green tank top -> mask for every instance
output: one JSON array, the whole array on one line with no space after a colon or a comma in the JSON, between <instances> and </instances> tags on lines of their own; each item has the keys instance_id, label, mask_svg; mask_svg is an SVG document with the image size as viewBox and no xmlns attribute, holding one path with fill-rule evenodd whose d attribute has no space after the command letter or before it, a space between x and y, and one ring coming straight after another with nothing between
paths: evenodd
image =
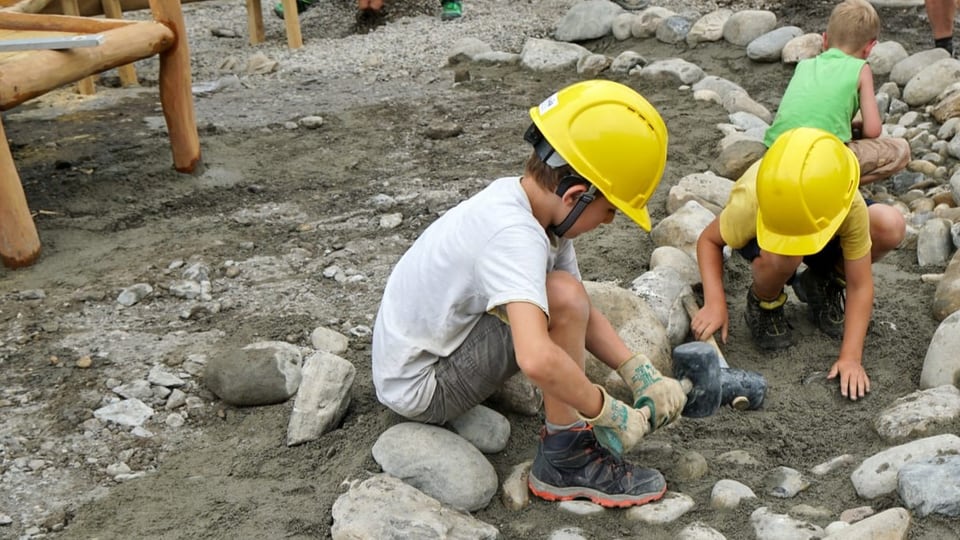
<instances>
[{"instance_id":1,"label":"green tank top","mask_svg":"<svg viewBox=\"0 0 960 540\"><path fill-rule=\"evenodd\" d=\"M765 133L764 142L768 147L785 131L798 127L810 127L819 128L834 134L844 142L851 141L851 120L859 109L858 80L865 60L850 56L834 47L815 57L799 62L783 96L773 123Z\"/></svg>"}]
</instances>

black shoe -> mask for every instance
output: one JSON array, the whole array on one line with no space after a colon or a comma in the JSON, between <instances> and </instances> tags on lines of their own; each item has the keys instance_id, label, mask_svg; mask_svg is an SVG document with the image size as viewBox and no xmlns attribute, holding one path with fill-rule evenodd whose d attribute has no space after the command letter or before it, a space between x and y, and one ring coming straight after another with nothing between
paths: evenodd
<instances>
[{"instance_id":1,"label":"black shoe","mask_svg":"<svg viewBox=\"0 0 960 540\"><path fill-rule=\"evenodd\" d=\"M543 430L535 459L529 475L528 486L537 497L552 501L562 501L584 498L605 507L623 507L639 505L660 499L666 491L665 479L659 471L635 466L614 455L599 445L590 426L548 434Z\"/></svg>"},{"instance_id":2,"label":"black shoe","mask_svg":"<svg viewBox=\"0 0 960 540\"><path fill-rule=\"evenodd\" d=\"M843 338L846 282L835 272L831 272L825 275L808 268L804 271L799 273L794 279L793 288L799 299L808 304L808 316L824 333L835 338Z\"/></svg>"},{"instance_id":3,"label":"black shoe","mask_svg":"<svg viewBox=\"0 0 960 540\"><path fill-rule=\"evenodd\" d=\"M755 344L761 349L773 351L787 348L792 345L791 328L785 316L784 307L786 296L782 291L776 300L770 301L761 301L753 291L752 286L748 290L745 313L745 318Z\"/></svg>"}]
</instances>

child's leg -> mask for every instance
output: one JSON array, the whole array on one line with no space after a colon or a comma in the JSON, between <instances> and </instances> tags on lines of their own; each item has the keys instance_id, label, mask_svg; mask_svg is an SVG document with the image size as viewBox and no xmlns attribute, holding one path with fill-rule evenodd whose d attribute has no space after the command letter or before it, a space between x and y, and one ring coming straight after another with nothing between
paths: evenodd
<instances>
[{"instance_id":1,"label":"child's leg","mask_svg":"<svg viewBox=\"0 0 960 540\"><path fill-rule=\"evenodd\" d=\"M850 141L846 144L856 156L860 164L860 183L863 185L884 179L904 169L911 159L911 152L909 144L906 140L898 137L881 137L874 139L862 139Z\"/></svg>"},{"instance_id":2,"label":"child's leg","mask_svg":"<svg viewBox=\"0 0 960 540\"><path fill-rule=\"evenodd\" d=\"M461 346L449 356L440 360L433 366L436 386L432 400L427 410L412 419L421 422L441 425L458 417L468 410L481 403L499 389L507 379L519 371L515 358L513 343L509 326L494 315L484 314Z\"/></svg>"},{"instance_id":3,"label":"child's leg","mask_svg":"<svg viewBox=\"0 0 960 540\"><path fill-rule=\"evenodd\" d=\"M871 255L872 261L875 262L880 259L886 254L900 245L905 236L905 220L900 211L893 207L882 204L871 204L868 209L870 224L870 233L872 242Z\"/></svg>"},{"instance_id":4,"label":"child's leg","mask_svg":"<svg viewBox=\"0 0 960 540\"><path fill-rule=\"evenodd\" d=\"M759 255L752 260L751 268L754 280L753 288L756 296L762 300L774 300L783 292L784 286L802 262L802 257L777 255L759 249Z\"/></svg>"},{"instance_id":5,"label":"child's leg","mask_svg":"<svg viewBox=\"0 0 960 540\"><path fill-rule=\"evenodd\" d=\"M547 295L550 312L548 331L552 341L566 352L578 366L580 371L584 370L585 360L586 332L590 314L591 305L587 294L582 284L568 272L550 272L547 277ZM547 421L555 424L562 425L573 423L579 419L578 412L564 401L544 391L544 408ZM584 375L585 386L590 383ZM543 369L551 369L548 365Z\"/></svg>"}]
</instances>

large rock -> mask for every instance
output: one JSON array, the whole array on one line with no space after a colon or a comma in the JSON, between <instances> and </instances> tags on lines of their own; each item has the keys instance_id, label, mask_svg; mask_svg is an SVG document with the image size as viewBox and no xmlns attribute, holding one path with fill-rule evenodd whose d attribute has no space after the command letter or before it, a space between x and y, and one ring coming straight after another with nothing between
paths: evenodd
<instances>
[{"instance_id":1,"label":"large rock","mask_svg":"<svg viewBox=\"0 0 960 540\"><path fill-rule=\"evenodd\" d=\"M943 124L952 118L960 117L960 83L947 88L937 99L937 103L933 107L930 113L937 121Z\"/></svg>"},{"instance_id":2,"label":"large rock","mask_svg":"<svg viewBox=\"0 0 960 540\"><path fill-rule=\"evenodd\" d=\"M589 0L574 4L568 12L558 21L553 37L559 41L571 42L582 41L600 38L610 34L614 18L623 13L623 8L614 3L607 0Z\"/></svg>"},{"instance_id":3,"label":"large rock","mask_svg":"<svg viewBox=\"0 0 960 540\"><path fill-rule=\"evenodd\" d=\"M916 53L905 58L894 65L890 73L889 79L899 85L904 86L917 74L926 67L938 61L945 59L950 58L950 54L943 49L935 48Z\"/></svg>"},{"instance_id":4,"label":"large rock","mask_svg":"<svg viewBox=\"0 0 960 540\"><path fill-rule=\"evenodd\" d=\"M687 34L686 39L688 45L693 46L697 43L719 41L723 36L723 27L727 20L734 12L729 9L722 8L713 11L703 16L694 23Z\"/></svg>"},{"instance_id":5,"label":"large rock","mask_svg":"<svg viewBox=\"0 0 960 540\"><path fill-rule=\"evenodd\" d=\"M781 59L784 64L796 64L802 60L815 57L822 52L822 43L823 39L821 34L813 33L809 33L792 38L785 44L781 53Z\"/></svg>"},{"instance_id":6,"label":"large rock","mask_svg":"<svg viewBox=\"0 0 960 540\"><path fill-rule=\"evenodd\" d=\"M884 450L864 460L851 474L851 480L859 496L866 499L871 499L891 493L897 489L897 476L900 469L904 464L913 459L931 457L948 453L960 453L960 437L951 433L916 440Z\"/></svg>"},{"instance_id":7,"label":"large rock","mask_svg":"<svg viewBox=\"0 0 960 540\"><path fill-rule=\"evenodd\" d=\"M920 387L925 389L938 387L942 385L951 385L960 386L960 357L957 353L960 348L960 312L955 312L942 321L935 332L928 347L924 360L920 378Z\"/></svg>"},{"instance_id":8,"label":"large rock","mask_svg":"<svg viewBox=\"0 0 960 540\"><path fill-rule=\"evenodd\" d=\"M210 357L205 367L204 382L208 388L222 400L234 406L257 406L284 402L297 392L302 378L301 368L302 356L301 350L292 344L276 341L252 343L240 349L228 349Z\"/></svg>"},{"instance_id":9,"label":"large rock","mask_svg":"<svg viewBox=\"0 0 960 540\"><path fill-rule=\"evenodd\" d=\"M594 306L605 316L631 350L645 354L660 371L666 373L671 373L671 349L665 326L660 320L657 314L645 300L628 290L614 283L585 281L584 285ZM593 373L595 381L601 373Z\"/></svg>"},{"instance_id":10,"label":"large rock","mask_svg":"<svg viewBox=\"0 0 960 540\"><path fill-rule=\"evenodd\" d=\"M923 68L906 83L903 93L903 99L907 104L915 107L925 105L933 100L945 89L952 84L960 80L960 61L950 58L946 58Z\"/></svg>"},{"instance_id":11,"label":"large rock","mask_svg":"<svg viewBox=\"0 0 960 540\"><path fill-rule=\"evenodd\" d=\"M332 523L330 533L333 540L428 538L492 540L499 538L499 532L495 527L456 510L449 508L399 479L387 474L377 474L352 487L337 498L332 507Z\"/></svg>"},{"instance_id":12,"label":"large rock","mask_svg":"<svg viewBox=\"0 0 960 540\"><path fill-rule=\"evenodd\" d=\"M938 284L933 299L933 316L942 321L951 314L960 310L960 251L956 251L952 257L945 270L942 278Z\"/></svg>"},{"instance_id":13,"label":"large rock","mask_svg":"<svg viewBox=\"0 0 960 540\"><path fill-rule=\"evenodd\" d=\"M373 457L385 472L402 479L426 494L457 509L469 511L475 511L486 507L497 490L498 482L496 471L479 450L465 439L444 428L411 422L406 422L389 427L375 442L372 449Z\"/></svg>"},{"instance_id":14,"label":"large rock","mask_svg":"<svg viewBox=\"0 0 960 540\"><path fill-rule=\"evenodd\" d=\"M903 45L895 41L884 41L875 45L867 59L871 69L875 75L888 75L896 64L909 56Z\"/></svg>"},{"instance_id":15,"label":"large rock","mask_svg":"<svg viewBox=\"0 0 960 540\"><path fill-rule=\"evenodd\" d=\"M777 28L758 37L748 44L746 50L748 58L755 61L762 62L777 62L781 60L782 52L789 41L802 35L803 31L799 27L793 26L786 26Z\"/></svg>"},{"instance_id":16,"label":"large rock","mask_svg":"<svg viewBox=\"0 0 960 540\"><path fill-rule=\"evenodd\" d=\"M737 179L754 163L764 155L766 148L762 141L742 139L722 149L720 154L714 162L712 169L720 176L732 179Z\"/></svg>"},{"instance_id":17,"label":"large rock","mask_svg":"<svg viewBox=\"0 0 960 540\"><path fill-rule=\"evenodd\" d=\"M758 37L774 29L777 21L776 15L772 11L762 10L744 10L735 13L728 18L723 27L723 38L731 44L745 46Z\"/></svg>"},{"instance_id":18,"label":"large rock","mask_svg":"<svg viewBox=\"0 0 960 540\"><path fill-rule=\"evenodd\" d=\"M345 414L350 402L350 392L355 376L356 368L348 361L331 353L320 351L308 357L304 363L302 371L303 380L297 392L289 422L286 443L290 446L316 439L339 424Z\"/></svg>"}]
</instances>

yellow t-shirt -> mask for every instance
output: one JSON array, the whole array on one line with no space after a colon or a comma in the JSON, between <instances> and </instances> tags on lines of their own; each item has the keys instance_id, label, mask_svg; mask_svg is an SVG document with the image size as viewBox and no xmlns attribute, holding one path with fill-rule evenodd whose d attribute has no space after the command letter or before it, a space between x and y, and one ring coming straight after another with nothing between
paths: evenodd
<instances>
[{"instance_id":1,"label":"yellow t-shirt","mask_svg":"<svg viewBox=\"0 0 960 540\"><path fill-rule=\"evenodd\" d=\"M726 205L719 216L720 233L725 243L734 249L740 249L757 236L757 219L758 207L756 191L756 180L761 161L758 160L738 179L732 190ZM869 230L869 219L866 202L858 191L854 198L849 212L835 235L839 237L844 259L855 260L868 254L872 246Z\"/></svg>"}]
</instances>

